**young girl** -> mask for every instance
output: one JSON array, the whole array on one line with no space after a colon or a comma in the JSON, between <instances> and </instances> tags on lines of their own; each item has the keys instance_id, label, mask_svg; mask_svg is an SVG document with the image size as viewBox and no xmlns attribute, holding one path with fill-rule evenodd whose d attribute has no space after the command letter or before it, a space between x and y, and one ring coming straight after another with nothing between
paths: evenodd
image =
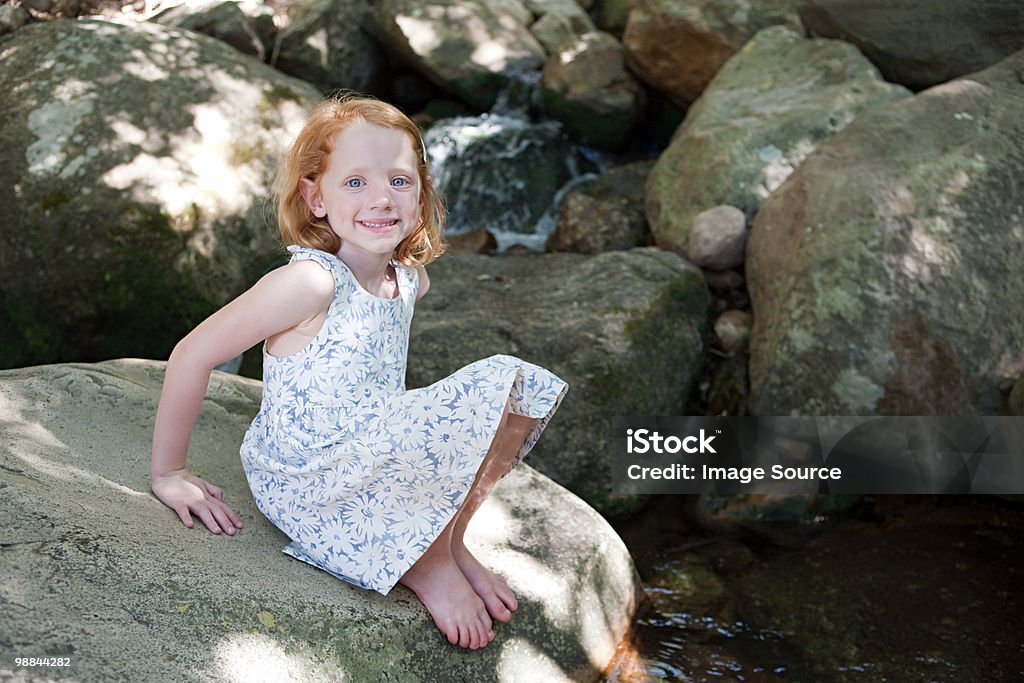
<instances>
[{"instance_id":1,"label":"young girl","mask_svg":"<svg viewBox=\"0 0 1024 683\"><path fill-rule=\"evenodd\" d=\"M430 288L424 265L440 255L444 210L428 174L423 144L416 125L396 108L374 99L344 96L324 101L315 110L283 162L276 184L279 229L292 258L209 318L178 343L168 361L154 430L151 471L153 492L191 528L195 514L212 533L235 534L243 524L216 487L186 470L186 448L213 368L264 339L264 387L261 407L240 447L243 465L257 507L293 541L283 551L356 585L386 594L399 582L414 591L451 643L475 649L493 640L492 619L507 622L518 603L506 582L481 564L464 545L465 528L489 491L532 447L566 392L566 383L548 371L506 355L475 362L429 387L406 391L404 384L409 328L415 302Z\"/></svg>"}]
</instances>

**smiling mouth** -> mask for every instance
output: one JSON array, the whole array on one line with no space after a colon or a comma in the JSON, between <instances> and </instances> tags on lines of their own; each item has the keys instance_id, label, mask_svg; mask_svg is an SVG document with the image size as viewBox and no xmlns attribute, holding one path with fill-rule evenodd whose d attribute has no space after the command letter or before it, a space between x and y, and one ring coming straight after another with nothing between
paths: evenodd
<instances>
[{"instance_id":1,"label":"smiling mouth","mask_svg":"<svg viewBox=\"0 0 1024 683\"><path fill-rule=\"evenodd\" d=\"M386 232L397 226L399 223L398 219L384 219L380 220L367 220L357 221L360 225L369 230L376 232Z\"/></svg>"}]
</instances>

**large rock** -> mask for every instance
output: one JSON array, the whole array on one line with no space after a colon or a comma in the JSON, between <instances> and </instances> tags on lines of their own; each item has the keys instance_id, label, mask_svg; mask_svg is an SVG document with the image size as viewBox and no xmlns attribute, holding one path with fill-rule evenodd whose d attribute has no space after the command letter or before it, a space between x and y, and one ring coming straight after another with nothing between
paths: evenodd
<instances>
[{"instance_id":1,"label":"large rock","mask_svg":"<svg viewBox=\"0 0 1024 683\"><path fill-rule=\"evenodd\" d=\"M904 88L884 83L873 66L852 46L840 41L807 39L780 25L763 30L723 67L700 99L693 106L648 178L646 203L648 220L659 245L687 256L687 240L696 215L723 203L740 209L751 218L760 204L821 142L851 122L859 112L909 94Z\"/></svg>"},{"instance_id":2,"label":"large rock","mask_svg":"<svg viewBox=\"0 0 1024 683\"><path fill-rule=\"evenodd\" d=\"M654 162L650 161L637 161L610 168L593 182L566 194L559 208L558 224L546 243L547 251L568 251L586 254L593 254L651 244L651 238L644 211L644 184Z\"/></svg>"},{"instance_id":3,"label":"large rock","mask_svg":"<svg viewBox=\"0 0 1024 683\"><path fill-rule=\"evenodd\" d=\"M685 108L697 98L721 66L761 29L774 25L784 25L798 31L802 29L796 10L802 0L768 0L756 2L745 0L647 0L632 4L622 38L627 64L642 81L665 94L678 106Z\"/></svg>"},{"instance_id":4,"label":"large rock","mask_svg":"<svg viewBox=\"0 0 1024 683\"><path fill-rule=\"evenodd\" d=\"M562 122L572 137L584 144L604 149L615 150L623 148L643 116L646 98L643 87L626 69L621 45L612 35L594 30L565 43L560 51L550 57L543 68L541 94L548 115Z\"/></svg>"},{"instance_id":5,"label":"large rock","mask_svg":"<svg viewBox=\"0 0 1024 683\"><path fill-rule=\"evenodd\" d=\"M525 0L524 5L537 18L530 26L530 31L550 56L557 53L563 44L596 29L593 22L582 6L574 0Z\"/></svg>"},{"instance_id":6,"label":"large rock","mask_svg":"<svg viewBox=\"0 0 1024 683\"><path fill-rule=\"evenodd\" d=\"M618 415L680 415L702 368L709 296L699 270L674 254L649 247L586 257L569 253L490 258L476 255L446 256L430 267L432 290L418 305L410 346L408 386L427 385L472 360L502 351L549 368L568 382L571 389L531 457L531 464L609 516L634 510L640 499L611 494L611 417Z\"/></svg>"},{"instance_id":7,"label":"large rock","mask_svg":"<svg viewBox=\"0 0 1024 683\"><path fill-rule=\"evenodd\" d=\"M238 2L234 0L206 0L172 6L153 16L150 20L167 26L200 32L227 43L242 52L253 56L265 62L271 55L277 32L270 7L256 2Z\"/></svg>"},{"instance_id":8,"label":"large rock","mask_svg":"<svg viewBox=\"0 0 1024 683\"><path fill-rule=\"evenodd\" d=\"M0 90L11 95L0 99L0 165L4 176L0 196L0 367L125 355L165 356L185 332L251 283L281 258L276 230L267 224L266 194L283 146L297 133L317 92L208 36L149 23L129 27L100 21L60 20L26 26L0 45Z\"/></svg>"},{"instance_id":9,"label":"large rock","mask_svg":"<svg viewBox=\"0 0 1024 683\"><path fill-rule=\"evenodd\" d=\"M1018 377L1024 369L1024 205L1016 185L1024 172L1023 50L988 69L867 112L816 150L761 208L755 220L747 250L747 271L755 318L751 344L751 409L755 414L912 415L998 414L1004 399L997 387L1003 379Z\"/></svg>"},{"instance_id":10,"label":"large rock","mask_svg":"<svg viewBox=\"0 0 1024 683\"><path fill-rule=\"evenodd\" d=\"M809 0L800 7L800 17L812 35L842 39L857 45L880 70L887 80L919 90L989 66L1024 46L1024 5L1018 0L987 0L982 7L968 0L934 0L930 2L915 0L892 0L866 3L847 0Z\"/></svg>"},{"instance_id":11,"label":"large rock","mask_svg":"<svg viewBox=\"0 0 1024 683\"><path fill-rule=\"evenodd\" d=\"M384 53L373 38L362 28L368 20L369 4L364 0L304 0L289 7L290 24L281 32L278 45L271 56L273 65L285 73L312 83L324 91L341 88L380 95L386 88L388 70Z\"/></svg>"},{"instance_id":12,"label":"large rock","mask_svg":"<svg viewBox=\"0 0 1024 683\"><path fill-rule=\"evenodd\" d=\"M441 2L434 0L381 0L376 6L373 18L374 29L384 45L436 84L454 93L467 102L483 110L490 109L502 89L514 78L523 72L539 70L544 62L545 50L530 33L527 27L533 16L518 0L467 0L457 3Z\"/></svg>"},{"instance_id":13,"label":"large rock","mask_svg":"<svg viewBox=\"0 0 1024 683\"><path fill-rule=\"evenodd\" d=\"M510 623L497 625L497 640L475 653L449 645L413 594L399 586L387 598L352 586L280 552L289 540L261 516L250 496L237 453L243 432L258 407L260 383L215 372L191 444L191 468L224 488L226 499L243 518L246 527L236 537L214 536L201 528L189 530L148 491L149 443L164 365L153 361L121 360L95 364L68 364L0 372L0 516L4 549L0 557L0 603L4 604L0 648L7 655L69 656L71 673L77 680L340 681L433 681L596 680L626 631L637 602L638 583L628 552L611 528L579 499L524 465L500 482L470 527L467 541L481 557L508 577L521 605Z\"/></svg>"}]
</instances>

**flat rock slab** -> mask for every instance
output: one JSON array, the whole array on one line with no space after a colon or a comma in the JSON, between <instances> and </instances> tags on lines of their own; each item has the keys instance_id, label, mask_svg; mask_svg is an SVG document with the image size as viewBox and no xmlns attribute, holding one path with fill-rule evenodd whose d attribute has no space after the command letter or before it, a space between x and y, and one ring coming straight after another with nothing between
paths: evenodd
<instances>
[{"instance_id":1,"label":"flat rock slab","mask_svg":"<svg viewBox=\"0 0 1024 683\"><path fill-rule=\"evenodd\" d=\"M413 594L401 586L386 597L351 586L280 552L289 540L260 515L250 495L237 453L243 432L257 410L261 386L255 381L215 372L191 442L190 469L224 488L226 499L242 517L246 528L234 538L186 528L148 491L149 442L165 364L147 360L119 360L93 364L61 364L0 372L0 650L0 679L284 681L596 680L628 627L638 599L638 580L626 547L601 517L568 491L524 465L503 480L475 518L466 540L484 561L507 577L521 605L511 623L497 625L497 639L482 651L471 652L449 645ZM11 668L15 656L65 656L72 661L67 669Z\"/></svg>"}]
</instances>

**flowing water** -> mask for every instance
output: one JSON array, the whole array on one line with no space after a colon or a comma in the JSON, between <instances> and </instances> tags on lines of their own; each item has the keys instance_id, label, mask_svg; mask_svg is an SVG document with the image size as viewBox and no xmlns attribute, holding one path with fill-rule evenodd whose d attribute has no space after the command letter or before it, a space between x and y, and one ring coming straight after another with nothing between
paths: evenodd
<instances>
[{"instance_id":1,"label":"flowing water","mask_svg":"<svg viewBox=\"0 0 1024 683\"><path fill-rule=\"evenodd\" d=\"M998 498L961 496L875 497L846 513L832 517L819 515L799 523L696 522L694 498L673 495L656 501L643 516L619 527L636 560L646 587L647 603L635 621L633 633L608 669L607 680L617 683L645 681L854 682L1024 682L1024 507Z\"/></svg>"},{"instance_id":2,"label":"flowing water","mask_svg":"<svg viewBox=\"0 0 1024 683\"><path fill-rule=\"evenodd\" d=\"M518 244L542 252L547 237L554 229L557 218L557 207L565 193L583 181L595 177L584 173L590 165L583 153L566 138L559 124L551 121L536 123L519 114L491 114L440 120L425 133L424 140L433 176L445 199L448 210L447 233L454 235L477 229L486 229L495 236L500 252Z\"/></svg>"}]
</instances>

